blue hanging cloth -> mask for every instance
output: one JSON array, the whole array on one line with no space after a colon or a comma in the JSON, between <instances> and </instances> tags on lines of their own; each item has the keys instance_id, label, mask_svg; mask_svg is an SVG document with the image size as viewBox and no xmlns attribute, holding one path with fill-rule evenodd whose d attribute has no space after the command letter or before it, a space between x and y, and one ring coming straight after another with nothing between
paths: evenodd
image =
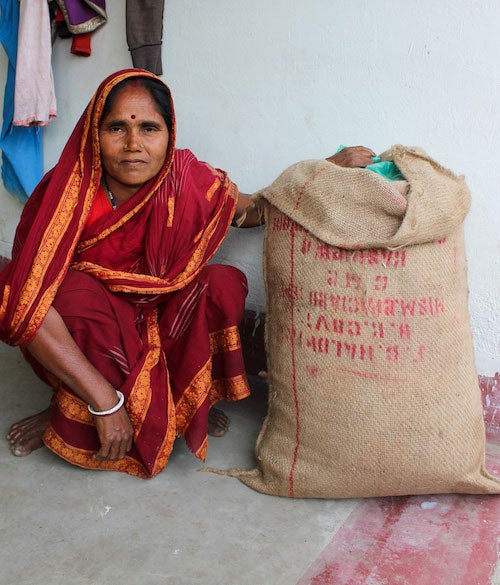
<instances>
[{"instance_id":1,"label":"blue hanging cloth","mask_svg":"<svg viewBox=\"0 0 500 585\"><path fill-rule=\"evenodd\" d=\"M16 126L12 124L14 113L14 93L18 38L19 16L19 0L0 0L0 39L8 58L8 68L3 107L3 124L0 136L0 148L2 152L2 179L6 189L21 200L25 202L43 176L42 128L38 127L30 127Z\"/></svg>"}]
</instances>

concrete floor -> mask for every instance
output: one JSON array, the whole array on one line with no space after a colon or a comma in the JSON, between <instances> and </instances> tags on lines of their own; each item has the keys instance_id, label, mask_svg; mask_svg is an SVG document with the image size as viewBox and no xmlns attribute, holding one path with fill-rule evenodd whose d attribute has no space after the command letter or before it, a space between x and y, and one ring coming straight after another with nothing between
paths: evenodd
<instances>
[{"instance_id":1,"label":"concrete floor","mask_svg":"<svg viewBox=\"0 0 500 585\"><path fill-rule=\"evenodd\" d=\"M0 441L0 585L11 585L427 585L500 585L500 570L496 568L500 543L500 498L452 496L335 501L313 500L292 500L258 494L234 479L199 471L202 466L179 439L167 469L153 480L141 480L119 473L86 471L69 465L44 448L25 458L12 457L7 441ZM17 349L0 344L0 430L4 436L11 423L47 406L50 395L48 389L34 376ZM240 403L223 406L232 419L231 430L224 438L211 440L207 465L218 468L253 467L253 446L266 410L262 384L256 382L255 396ZM500 455L493 453L493 462L500 472ZM437 578L439 565L447 570Z\"/></svg>"}]
</instances>

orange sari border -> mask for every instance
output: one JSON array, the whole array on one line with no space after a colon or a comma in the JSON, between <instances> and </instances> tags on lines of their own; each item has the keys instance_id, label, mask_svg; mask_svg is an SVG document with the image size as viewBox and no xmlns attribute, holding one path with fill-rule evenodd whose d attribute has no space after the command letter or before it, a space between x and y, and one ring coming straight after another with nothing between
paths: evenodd
<instances>
[{"instance_id":1,"label":"orange sari border","mask_svg":"<svg viewBox=\"0 0 500 585\"><path fill-rule=\"evenodd\" d=\"M210 350L212 355L214 355L223 352L228 352L238 350L241 348L241 341L237 325L229 328L211 333L210 336Z\"/></svg>"},{"instance_id":2,"label":"orange sari border","mask_svg":"<svg viewBox=\"0 0 500 585\"><path fill-rule=\"evenodd\" d=\"M42 287L48 271L54 258L58 254L61 241L66 234L78 200L78 192L70 188L67 196L61 198L55 214L47 226L35 256L28 276L21 290L11 324L12 331L16 333L25 320L40 296ZM31 318L31 322L29 328L32 332L36 331L40 322L40 311L43 319L53 299L57 287L52 287L52 293L48 303L40 302L35 310L35 316ZM56 283L59 284L63 277L69 264L69 259L72 254L73 250L67 252L65 261L59 272Z\"/></svg>"},{"instance_id":3,"label":"orange sari border","mask_svg":"<svg viewBox=\"0 0 500 585\"><path fill-rule=\"evenodd\" d=\"M246 375L245 373L231 378L225 378L213 380L210 396L210 403L213 405L223 400L230 402L241 400L250 396L251 392Z\"/></svg>"},{"instance_id":4,"label":"orange sari border","mask_svg":"<svg viewBox=\"0 0 500 585\"><path fill-rule=\"evenodd\" d=\"M9 284L4 287L3 294L2 303L0 307L0 318L4 316L5 314L7 305L9 300L11 288Z\"/></svg>"},{"instance_id":5,"label":"orange sari border","mask_svg":"<svg viewBox=\"0 0 500 585\"><path fill-rule=\"evenodd\" d=\"M157 311L154 311L148 318L146 325L147 331L147 340L148 346L143 366L140 371L135 380L127 401L126 408L135 432L136 438L140 432L143 423L145 419L151 403L152 394L151 383L151 372L158 362L160 354L160 340L157 319Z\"/></svg>"},{"instance_id":6,"label":"orange sari border","mask_svg":"<svg viewBox=\"0 0 500 585\"><path fill-rule=\"evenodd\" d=\"M183 436L192 420L200 408L208 398L210 406L222 401L236 401L249 397L251 393L245 373L232 378L225 378L216 380L212 380L211 363L208 361L198 374L184 391L181 398L176 404L177 436L179 437Z\"/></svg>"},{"instance_id":7,"label":"orange sari border","mask_svg":"<svg viewBox=\"0 0 500 585\"><path fill-rule=\"evenodd\" d=\"M56 406L62 415L66 418L77 422L83 424L94 426L93 417L89 411L86 403L63 387L56 392L55 397L55 402Z\"/></svg>"},{"instance_id":8,"label":"orange sari border","mask_svg":"<svg viewBox=\"0 0 500 585\"><path fill-rule=\"evenodd\" d=\"M219 189L221 182L219 177L217 177L212 185L206 194L206 198L209 202L211 200L215 192Z\"/></svg>"},{"instance_id":9,"label":"orange sari border","mask_svg":"<svg viewBox=\"0 0 500 585\"><path fill-rule=\"evenodd\" d=\"M63 459L72 464L82 468L93 470L100 470L124 472L143 479L148 479L152 477L141 463L129 456L117 461L99 461L94 459L95 452L76 447L69 444L61 438L57 432L49 425L46 430L43 437L43 441L47 448Z\"/></svg>"},{"instance_id":10,"label":"orange sari border","mask_svg":"<svg viewBox=\"0 0 500 585\"><path fill-rule=\"evenodd\" d=\"M211 359L209 359L200 369L188 386L183 392L181 397L175 406L177 429L177 437L183 436L192 420L209 395L212 381L211 368Z\"/></svg>"},{"instance_id":11,"label":"orange sari border","mask_svg":"<svg viewBox=\"0 0 500 585\"><path fill-rule=\"evenodd\" d=\"M170 385L167 390L167 401L168 405L167 410L172 415L168 417L167 428L163 442L159 450L152 472L153 476L162 471L166 466L170 457L176 437L176 418L173 414L175 411L175 406L170 388Z\"/></svg>"},{"instance_id":12,"label":"orange sari border","mask_svg":"<svg viewBox=\"0 0 500 585\"><path fill-rule=\"evenodd\" d=\"M202 444L194 453L195 456L202 461L205 462L206 460L207 455L208 451L208 435L204 440Z\"/></svg>"}]
</instances>

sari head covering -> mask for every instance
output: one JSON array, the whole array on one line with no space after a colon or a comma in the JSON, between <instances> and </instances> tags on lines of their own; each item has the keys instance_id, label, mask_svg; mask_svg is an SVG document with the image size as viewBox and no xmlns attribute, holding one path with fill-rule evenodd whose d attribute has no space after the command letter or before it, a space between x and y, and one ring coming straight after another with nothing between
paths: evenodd
<instances>
[{"instance_id":1,"label":"sari head covering","mask_svg":"<svg viewBox=\"0 0 500 585\"><path fill-rule=\"evenodd\" d=\"M128 201L91 223L86 221L100 186L102 172L99 141L99 129L106 98L116 85L131 78L148 78L164 83L149 71L129 69L112 74L102 82L75 127L56 166L46 174L25 206L14 242L12 260L0 274L0 284L3 295L0 304L0 338L11 345L27 346L38 330L69 272L83 273L100 282L107 294L125 300L135 308L137 325L143 350L126 369L127 375L120 388L127 396L127 407L135 432L135 447L126 459L118 462L93 462L91 449L68 449L68 439L55 438L53 424L48 430L44 439L49 447L67 459L83 467L117 469L145 477L158 473L166 464L176 433L175 403L181 401L186 390L193 393L193 388L179 388L176 397L172 395L168 368L161 342L160 322L165 316L165 307L171 294L191 287L221 243L230 226L236 206L237 189L224 172L196 160L191 151L175 149L175 118L171 96L172 125L164 163L159 173L148 181ZM76 421L89 432L95 433L86 405L59 382L48 379L56 391L56 414ZM206 376L203 391L197 378L196 411L203 404L203 412L218 398L237 399L249 393L246 378L242 378L236 393L228 397L222 392L211 394L211 378ZM187 444L202 459L206 450L206 431ZM229 327L233 341L227 346L240 353L239 338L234 342L234 327ZM190 434L188 422L183 425L182 433L188 439ZM105 376L106 364L94 364ZM204 366L211 360L209 355L204 357ZM187 419L196 419L192 412Z\"/></svg>"}]
</instances>

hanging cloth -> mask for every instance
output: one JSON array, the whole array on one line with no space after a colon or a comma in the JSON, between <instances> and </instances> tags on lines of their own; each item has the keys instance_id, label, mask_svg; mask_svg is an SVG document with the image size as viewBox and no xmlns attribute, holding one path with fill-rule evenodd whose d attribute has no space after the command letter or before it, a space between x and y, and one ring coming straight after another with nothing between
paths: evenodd
<instances>
[{"instance_id":1,"label":"hanging cloth","mask_svg":"<svg viewBox=\"0 0 500 585\"><path fill-rule=\"evenodd\" d=\"M32 125L41 126L47 125L53 117L57 116L54 85L51 62L52 51L51 38L51 27L48 3L44 0L20 1L18 42L15 84L14 113L13 125L18 126L28 126Z\"/></svg>"},{"instance_id":2,"label":"hanging cloth","mask_svg":"<svg viewBox=\"0 0 500 585\"><path fill-rule=\"evenodd\" d=\"M98 28L107 22L106 4L104 0L94 0L90 1L82 0L54 0L50 3L57 30L57 34L62 38L72 37L71 53L79 56L86 57L90 56L91 52L91 33ZM57 3L57 11L53 8Z\"/></svg>"},{"instance_id":3,"label":"hanging cloth","mask_svg":"<svg viewBox=\"0 0 500 585\"><path fill-rule=\"evenodd\" d=\"M163 27L163 22L164 0L127 0L126 5L126 30L128 46L131 54L134 67L148 70L158 75L162 75L162 61L161 54Z\"/></svg>"},{"instance_id":4,"label":"hanging cloth","mask_svg":"<svg viewBox=\"0 0 500 585\"><path fill-rule=\"evenodd\" d=\"M2 152L2 178L5 188L24 203L40 180L43 174L42 129L34 127L21 127L12 125L14 114L14 93L17 55L19 16L19 0L0 0L0 39L8 58L8 67L3 108L3 123L0 138L0 148Z\"/></svg>"},{"instance_id":5,"label":"hanging cloth","mask_svg":"<svg viewBox=\"0 0 500 585\"><path fill-rule=\"evenodd\" d=\"M85 33L90 33L107 22L106 5L105 0L95 0L91 1L81 0L56 0L63 14L69 32L74 35Z\"/></svg>"}]
</instances>

